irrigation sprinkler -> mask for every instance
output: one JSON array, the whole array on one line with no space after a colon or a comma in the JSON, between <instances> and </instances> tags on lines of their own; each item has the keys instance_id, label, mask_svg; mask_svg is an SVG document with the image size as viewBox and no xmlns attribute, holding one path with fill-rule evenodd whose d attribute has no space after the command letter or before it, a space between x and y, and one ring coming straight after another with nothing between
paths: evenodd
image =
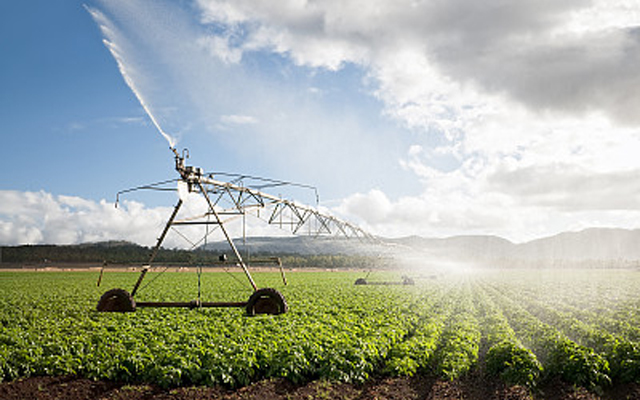
<instances>
[{"instance_id":1,"label":"irrigation sprinkler","mask_svg":"<svg viewBox=\"0 0 640 400\"><path fill-rule=\"evenodd\" d=\"M171 148L175 156L175 168L179 175L178 179L125 190L119 193L116 202L117 207L120 194L141 189L165 190L177 190L166 186L177 181L179 198L156 243L131 292L119 288L110 290L103 294L98 302L97 310L107 312L131 312L144 307L178 307L193 308L216 307L232 307L245 308L248 315L265 314L281 314L288 311L288 306L284 297L278 290L271 288L259 288L255 282L246 263L235 244L225 225L229 218L243 217L250 212L254 212L259 216L261 212L267 223L289 230L294 234L325 235L374 240L374 237L356 226L321 212L314 208L262 192L258 188L292 185L315 189L309 186L268 179L245 176L237 176L234 182L219 181L214 174L205 174L201 168L185 165L185 160L189 155L185 148L181 156L175 148ZM200 292L196 300L185 302L144 302L134 300L147 274L152 268L156 258L168 233L180 227L199 227L206 227L206 232L200 240L192 243L192 248L205 243L211 230L220 229L235 258L235 264L241 268L254 291L246 302L208 302L200 300ZM201 214L184 216L184 204L187 197L192 194L199 195L204 201L207 210ZM283 268L279 258L272 258L268 261L278 263L284 284L287 283ZM260 185L246 186L242 183L244 179L260 180Z\"/></svg>"}]
</instances>

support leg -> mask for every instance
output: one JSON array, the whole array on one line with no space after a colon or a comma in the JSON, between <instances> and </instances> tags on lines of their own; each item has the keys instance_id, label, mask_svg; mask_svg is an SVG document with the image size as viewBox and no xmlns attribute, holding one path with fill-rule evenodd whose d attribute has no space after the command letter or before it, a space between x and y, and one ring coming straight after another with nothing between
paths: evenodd
<instances>
[{"instance_id":1,"label":"support leg","mask_svg":"<svg viewBox=\"0 0 640 400\"><path fill-rule=\"evenodd\" d=\"M141 284L152 263L157 255L162 243L168 232L177 214L183 203L181 199L179 199L169 219L166 224L164 229L161 234L158 238L155 246L153 249L149 259L148 264L144 266L138 279L131 293L132 298L135 295Z\"/></svg>"}]
</instances>

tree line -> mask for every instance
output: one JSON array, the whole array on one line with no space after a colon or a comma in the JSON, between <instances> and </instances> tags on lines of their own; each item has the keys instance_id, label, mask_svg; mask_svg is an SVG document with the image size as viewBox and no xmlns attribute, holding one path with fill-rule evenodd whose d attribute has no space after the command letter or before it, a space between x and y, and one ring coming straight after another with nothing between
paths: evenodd
<instances>
[{"instance_id":1,"label":"tree line","mask_svg":"<svg viewBox=\"0 0 640 400\"><path fill-rule=\"evenodd\" d=\"M45 265L84 263L88 264L103 263L121 265L138 265L147 263L152 252L151 248L127 242L103 242L103 243L72 245L32 245L6 246L0 247L0 265L32 264ZM250 264L268 264L275 265L278 261L287 267L305 268L350 269L372 269L388 267L391 263L389 260L371 256L361 255L321 254L279 254L271 252L242 255L246 262ZM194 265L209 265L232 264L238 261L231 253L222 253L218 251L198 250L170 249L160 248L153 262L157 264Z\"/></svg>"}]
</instances>

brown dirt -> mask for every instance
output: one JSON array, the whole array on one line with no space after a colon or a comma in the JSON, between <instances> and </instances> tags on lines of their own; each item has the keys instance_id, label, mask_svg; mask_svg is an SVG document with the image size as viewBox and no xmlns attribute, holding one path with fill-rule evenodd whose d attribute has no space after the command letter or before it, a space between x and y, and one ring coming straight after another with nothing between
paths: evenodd
<instances>
[{"instance_id":1,"label":"brown dirt","mask_svg":"<svg viewBox=\"0 0 640 400\"><path fill-rule=\"evenodd\" d=\"M508 387L498 382L482 380L474 376L450 382L422 376L410 378L384 378L376 379L361 385L316 381L303 385L295 385L281 379L265 380L234 391L218 387L186 387L170 389L163 389L154 385L142 384L129 384L68 377L33 377L0 384L0 400L21 400L25 399L44 400L200 400L208 399L233 400L310 400L314 399L335 400L506 400L601 400L640 399L640 385L635 384L620 386L599 395L557 381L549 383L532 395L524 387Z\"/></svg>"}]
</instances>

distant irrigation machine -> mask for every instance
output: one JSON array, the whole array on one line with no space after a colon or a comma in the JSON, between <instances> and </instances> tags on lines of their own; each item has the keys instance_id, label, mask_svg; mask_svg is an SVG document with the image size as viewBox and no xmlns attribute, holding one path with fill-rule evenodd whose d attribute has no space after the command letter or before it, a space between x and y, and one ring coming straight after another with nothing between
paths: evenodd
<instances>
[{"instance_id":1,"label":"distant irrigation machine","mask_svg":"<svg viewBox=\"0 0 640 400\"><path fill-rule=\"evenodd\" d=\"M368 279L372 271L369 271L365 277L356 279L355 285L409 285L415 285L414 279L406 275L402 276L400 281L372 281Z\"/></svg>"},{"instance_id":2,"label":"distant irrigation machine","mask_svg":"<svg viewBox=\"0 0 640 400\"><path fill-rule=\"evenodd\" d=\"M175 168L179 175L178 179L130 189L118 193L118 197L123 193L142 189L161 190L176 190L175 186L168 187L168 183L177 183L179 198L134 286L131 292L118 288L109 290L102 295L96 309L102 312L131 312L142 307L181 307L190 308L213 307L232 307L245 308L248 315L265 314L281 314L287 312L288 306L284 296L275 288L258 288L244 260L225 226L227 220L243 216L252 211L259 216L261 210L268 224L288 229L294 234L325 235L374 240L374 237L356 226L321 212L314 208L262 192L263 187L287 185L292 183L259 178L254 178L262 181L262 185L248 186L243 185L243 178L252 178L245 176L237 176L233 182L226 182L215 179L214 174L206 173L200 168L185 165L185 159L189 155L185 149L181 156L175 148L171 148L175 156ZM170 230L174 230L192 245L192 249L206 242L207 238L217 227L221 231L235 258L234 262L241 268L253 289L253 293L246 302L208 302L200 300L200 285L198 285L198 299L186 302L136 302L135 297L146 275L151 269L165 239ZM183 206L188 196L194 194L204 199L206 211L196 214L190 213ZM205 232L198 241L191 241L176 229L181 226L187 226L204 228ZM286 286L286 281L280 260L276 258L272 258L280 267L283 281ZM219 262L225 262L226 256L222 255ZM299 185L308 188L312 187Z\"/></svg>"}]
</instances>

